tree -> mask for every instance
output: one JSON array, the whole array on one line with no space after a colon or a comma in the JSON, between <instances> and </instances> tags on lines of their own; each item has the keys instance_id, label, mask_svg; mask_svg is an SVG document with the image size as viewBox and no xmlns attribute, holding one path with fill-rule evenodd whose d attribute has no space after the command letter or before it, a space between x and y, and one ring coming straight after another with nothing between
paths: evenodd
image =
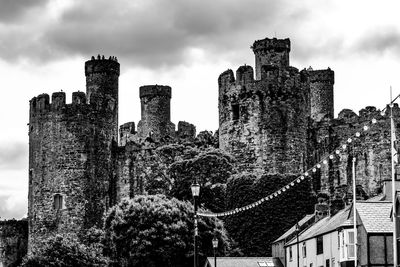
<instances>
[{"instance_id":1,"label":"tree","mask_svg":"<svg viewBox=\"0 0 400 267\"><path fill-rule=\"evenodd\" d=\"M237 240L239 246L245 255L252 256L271 255L271 243L307 214L313 213L314 209L315 198L311 191L310 180L304 180L283 193L277 197L265 202L254 208L241 213L226 217L224 221L227 229L233 239ZM260 178L248 173L244 173L230 178L227 185L227 198L226 198L228 209L238 208L254 202L274 192L297 177L294 175L264 175Z\"/></svg>"},{"instance_id":2,"label":"tree","mask_svg":"<svg viewBox=\"0 0 400 267\"><path fill-rule=\"evenodd\" d=\"M106 245L109 249L107 253L112 257L115 266L145 266L149 267L156 266L173 266L177 267L190 265L193 260L193 206L187 202L180 201L174 198L170 199L163 195L141 195L131 199L126 199L116 206L111 209L106 218L105 225L105 239ZM198 226L199 228L199 250L201 255L211 255L212 251L212 245L211 241L215 234L219 241L219 251L220 255L230 250L230 242L221 221L208 218L200 218Z\"/></svg>"},{"instance_id":3,"label":"tree","mask_svg":"<svg viewBox=\"0 0 400 267\"><path fill-rule=\"evenodd\" d=\"M33 254L28 256L23 260L22 267L32 267L43 266L56 267L79 266L94 266L98 267L103 266L108 266L108 259L102 255L103 249L101 244L95 242L89 245L83 244L76 235L70 234L66 235L60 235L52 236L43 241L44 247L40 248Z\"/></svg>"}]
</instances>

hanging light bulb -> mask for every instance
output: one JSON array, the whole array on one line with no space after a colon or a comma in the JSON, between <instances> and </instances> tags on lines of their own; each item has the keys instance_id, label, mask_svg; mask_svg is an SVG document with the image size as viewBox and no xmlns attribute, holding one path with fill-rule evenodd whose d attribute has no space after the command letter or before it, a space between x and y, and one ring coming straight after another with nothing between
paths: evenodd
<instances>
[{"instance_id":1,"label":"hanging light bulb","mask_svg":"<svg viewBox=\"0 0 400 267\"><path fill-rule=\"evenodd\" d=\"M310 174L307 172L305 172L304 175L307 176Z\"/></svg>"},{"instance_id":2,"label":"hanging light bulb","mask_svg":"<svg viewBox=\"0 0 400 267\"><path fill-rule=\"evenodd\" d=\"M300 179L303 180L306 178L304 176L300 176Z\"/></svg>"},{"instance_id":3,"label":"hanging light bulb","mask_svg":"<svg viewBox=\"0 0 400 267\"><path fill-rule=\"evenodd\" d=\"M348 147L347 146L346 144L343 144L342 147L344 150Z\"/></svg>"},{"instance_id":4,"label":"hanging light bulb","mask_svg":"<svg viewBox=\"0 0 400 267\"><path fill-rule=\"evenodd\" d=\"M315 173L316 172L316 168L314 168L311 170Z\"/></svg>"},{"instance_id":5,"label":"hanging light bulb","mask_svg":"<svg viewBox=\"0 0 400 267\"><path fill-rule=\"evenodd\" d=\"M355 136L356 134L356 137L360 137L361 133L360 135L360 132L356 132Z\"/></svg>"},{"instance_id":6,"label":"hanging light bulb","mask_svg":"<svg viewBox=\"0 0 400 267\"><path fill-rule=\"evenodd\" d=\"M328 162L325 158L325 160L323 160L323 164L328 164ZM331 155L328 157L332 157L333 160L333 156L334 155Z\"/></svg>"},{"instance_id":7,"label":"hanging light bulb","mask_svg":"<svg viewBox=\"0 0 400 267\"><path fill-rule=\"evenodd\" d=\"M290 182L292 183L289 185L294 186L294 182Z\"/></svg>"},{"instance_id":8,"label":"hanging light bulb","mask_svg":"<svg viewBox=\"0 0 400 267\"><path fill-rule=\"evenodd\" d=\"M350 138L348 138L347 142L350 143L352 142L352 139Z\"/></svg>"},{"instance_id":9,"label":"hanging light bulb","mask_svg":"<svg viewBox=\"0 0 400 267\"><path fill-rule=\"evenodd\" d=\"M340 154L340 150L336 150L335 152L336 154Z\"/></svg>"},{"instance_id":10,"label":"hanging light bulb","mask_svg":"<svg viewBox=\"0 0 400 267\"><path fill-rule=\"evenodd\" d=\"M321 168L321 164L318 163L316 167L319 168Z\"/></svg>"},{"instance_id":11,"label":"hanging light bulb","mask_svg":"<svg viewBox=\"0 0 400 267\"><path fill-rule=\"evenodd\" d=\"M378 122L377 121L374 117L372 120L373 125L374 124Z\"/></svg>"},{"instance_id":12,"label":"hanging light bulb","mask_svg":"<svg viewBox=\"0 0 400 267\"><path fill-rule=\"evenodd\" d=\"M368 130L368 126L366 125L364 125L363 128L364 131L367 131Z\"/></svg>"}]
</instances>

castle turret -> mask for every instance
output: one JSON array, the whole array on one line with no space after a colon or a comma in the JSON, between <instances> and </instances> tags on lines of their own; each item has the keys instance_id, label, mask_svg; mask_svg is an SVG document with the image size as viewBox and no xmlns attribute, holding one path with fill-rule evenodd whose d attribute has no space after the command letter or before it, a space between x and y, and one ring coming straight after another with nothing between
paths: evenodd
<instances>
[{"instance_id":1,"label":"castle turret","mask_svg":"<svg viewBox=\"0 0 400 267\"><path fill-rule=\"evenodd\" d=\"M43 94L33 98L30 102L29 135L29 205L28 210L29 232L29 252L38 249L43 243L43 239L55 233L80 233L93 226L101 227L103 223L103 215L107 208L115 203L114 183L116 178L113 170L114 148L118 139L117 133L118 87L119 64L113 58L107 59L93 59L85 63L85 71L87 82L87 102L85 92L74 92L72 96L72 104L66 104L66 97L64 92L57 92L52 94L51 101L49 95Z\"/></svg>"},{"instance_id":2,"label":"castle turret","mask_svg":"<svg viewBox=\"0 0 400 267\"><path fill-rule=\"evenodd\" d=\"M266 38L264 39L255 41L251 48L252 48L255 55L255 59L256 79L259 80L261 79L262 66L267 65L274 66L280 68L285 68L289 66L290 41L288 38L284 39L278 39L274 38L272 39Z\"/></svg>"},{"instance_id":3,"label":"castle turret","mask_svg":"<svg viewBox=\"0 0 400 267\"><path fill-rule=\"evenodd\" d=\"M334 118L334 95L333 91L334 79L334 72L329 68L325 70L308 70L309 75L310 89L310 98L311 118L318 121L326 116L330 118Z\"/></svg>"},{"instance_id":4,"label":"castle turret","mask_svg":"<svg viewBox=\"0 0 400 267\"><path fill-rule=\"evenodd\" d=\"M117 136L118 128L118 80L120 72L120 66L115 57L111 57L108 59L98 56L96 60L93 56L91 60L85 62L86 90L88 104L94 107L98 110L100 116L104 116L103 112L112 115L109 119L114 121L112 122L116 137Z\"/></svg>"},{"instance_id":5,"label":"castle turret","mask_svg":"<svg viewBox=\"0 0 400 267\"><path fill-rule=\"evenodd\" d=\"M307 101L308 87L298 69L289 66L289 59L290 43L289 39L280 40L267 38L255 42L252 48L256 56L256 80L254 80L252 67L247 65L241 66L237 69L235 78L232 70L227 70L220 75L218 80L219 88L219 142L220 148L234 155L241 169L260 173L281 174L296 174L305 169L307 128L307 118L309 110Z\"/></svg>"},{"instance_id":6,"label":"castle turret","mask_svg":"<svg viewBox=\"0 0 400 267\"><path fill-rule=\"evenodd\" d=\"M175 130L175 125L170 120L170 110L171 88L172 87L159 85L149 85L140 87L141 111L141 119L138 124L138 135L143 139L150 138L154 141L158 141L162 138L168 136L174 136Z\"/></svg>"}]
</instances>

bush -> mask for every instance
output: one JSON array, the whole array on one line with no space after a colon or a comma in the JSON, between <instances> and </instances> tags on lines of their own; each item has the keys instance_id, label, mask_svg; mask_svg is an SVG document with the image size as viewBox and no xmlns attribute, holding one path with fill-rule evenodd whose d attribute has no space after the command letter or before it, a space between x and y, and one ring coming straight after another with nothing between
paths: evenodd
<instances>
[{"instance_id":1,"label":"bush","mask_svg":"<svg viewBox=\"0 0 400 267\"><path fill-rule=\"evenodd\" d=\"M106 240L106 244L109 249L107 252L110 256L115 266L144 266L148 267L157 266L190 266L193 261L193 207L190 203L180 201L174 198L170 199L163 195L150 195L148 196L136 196L135 198L123 200L120 204L112 208L107 216L105 224ZM203 260L205 255L212 255L212 245L211 241L215 234L219 240L219 245L218 250L221 255L230 250L230 242L221 221L208 218L199 218L199 251L200 255Z\"/></svg>"}]
</instances>

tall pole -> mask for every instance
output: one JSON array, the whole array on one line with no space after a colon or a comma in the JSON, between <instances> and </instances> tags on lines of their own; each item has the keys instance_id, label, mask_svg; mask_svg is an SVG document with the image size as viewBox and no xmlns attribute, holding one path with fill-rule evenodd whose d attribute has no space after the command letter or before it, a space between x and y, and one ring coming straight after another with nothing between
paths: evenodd
<instances>
[{"instance_id":1,"label":"tall pole","mask_svg":"<svg viewBox=\"0 0 400 267\"><path fill-rule=\"evenodd\" d=\"M194 196L194 267L198 267L198 255L197 244L198 228L198 224L197 207L197 196Z\"/></svg>"},{"instance_id":2,"label":"tall pole","mask_svg":"<svg viewBox=\"0 0 400 267\"><path fill-rule=\"evenodd\" d=\"M391 101L390 106L390 110L391 132L391 162L392 194L392 199L393 205L392 209L393 221L393 262L395 267L399 266L398 265L397 246L397 222L396 201L396 197L395 176L395 157L397 157L395 149L395 140L396 140L392 109L393 105L392 101ZM391 96L392 99L392 92L390 92Z\"/></svg>"},{"instance_id":3,"label":"tall pole","mask_svg":"<svg viewBox=\"0 0 400 267\"><path fill-rule=\"evenodd\" d=\"M356 204L356 180L355 169L356 157L353 157L352 162L352 173L353 191L353 215L354 233L354 266L357 267L357 223Z\"/></svg>"},{"instance_id":4,"label":"tall pole","mask_svg":"<svg viewBox=\"0 0 400 267\"><path fill-rule=\"evenodd\" d=\"M297 249L297 267L301 266L299 264L300 255L299 257L299 234L300 228L298 222L296 224L296 233Z\"/></svg>"},{"instance_id":5,"label":"tall pole","mask_svg":"<svg viewBox=\"0 0 400 267\"><path fill-rule=\"evenodd\" d=\"M214 247L214 267L218 266L217 265L216 256L216 250Z\"/></svg>"}]
</instances>

